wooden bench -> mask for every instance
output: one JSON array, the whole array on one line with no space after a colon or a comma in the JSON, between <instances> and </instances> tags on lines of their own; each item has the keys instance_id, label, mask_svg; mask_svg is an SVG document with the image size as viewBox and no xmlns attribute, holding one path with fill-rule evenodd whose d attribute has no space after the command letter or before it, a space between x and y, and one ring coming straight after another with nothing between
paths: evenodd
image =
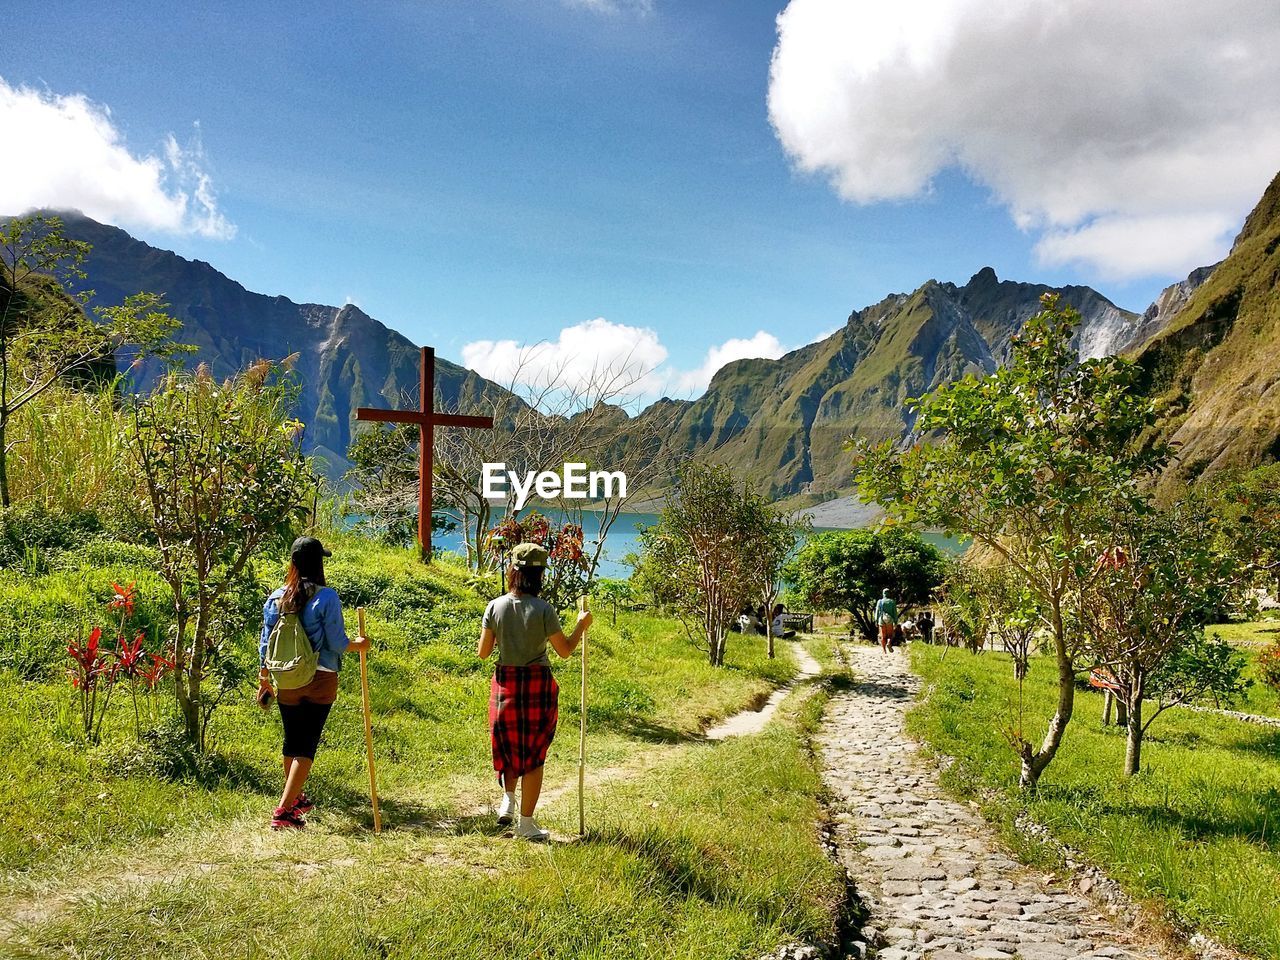
<instances>
[{"instance_id":1,"label":"wooden bench","mask_svg":"<svg viewBox=\"0 0 1280 960\"><path fill-rule=\"evenodd\" d=\"M787 611L782 614L783 624L786 629L794 630L798 632L812 633L814 617L813 613L804 613Z\"/></svg>"}]
</instances>

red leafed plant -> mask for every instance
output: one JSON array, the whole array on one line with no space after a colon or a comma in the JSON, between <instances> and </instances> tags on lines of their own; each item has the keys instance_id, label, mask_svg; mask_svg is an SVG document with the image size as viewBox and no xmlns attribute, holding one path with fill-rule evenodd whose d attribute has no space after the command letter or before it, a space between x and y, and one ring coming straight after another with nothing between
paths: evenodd
<instances>
[{"instance_id":1,"label":"red leafed plant","mask_svg":"<svg viewBox=\"0 0 1280 960\"><path fill-rule=\"evenodd\" d=\"M100 738L102 719L105 715L115 681L115 670L101 646L102 629L95 626L86 640L73 642L68 647L68 653L72 661L71 674L72 687L78 692L83 729L86 737L95 742ZM104 690L102 698L99 704L99 693Z\"/></svg>"},{"instance_id":2,"label":"red leafed plant","mask_svg":"<svg viewBox=\"0 0 1280 960\"><path fill-rule=\"evenodd\" d=\"M113 582L111 586L114 592L114 596L107 604L107 610L112 611L121 611L123 618L131 617L133 613L136 594L135 583L130 582L127 586L123 587Z\"/></svg>"},{"instance_id":3,"label":"red leafed plant","mask_svg":"<svg viewBox=\"0 0 1280 960\"><path fill-rule=\"evenodd\" d=\"M68 645L71 685L78 695L82 725L86 738L95 743L100 740L102 726L116 683L123 678L129 682L135 718L135 735L141 735L141 727L138 694L140 684L145 691L152 690L172 665L172 660L157 654L152 654L145 650L146 632L137 631L132 641L125 640L126 627L134 612L136 591L134 582L124 586L112 583L113 596L106 603L107 612L118 615L116 648L112 651L102 643L103 628L95 626L86 639L79 638Z\"/></svg>"},{"instance_id":4,"label":"red leafed plant","mask_svg":"<svg viewBox=\"0 0 1280 960\"><path fill-rule=\"evenodd\" d=\"M535 510L520 518L506 517L490 531L486 543L492 562L500 568L504 567L512 548L522 542L535 543L549 551L549 567L541 595L555 607L563 609L572 605L576 597L587 591L590 572L590 559L586 554L583 529L579 525L566 522L556 529L549 518Z\"/></svg>"}]
</instances>

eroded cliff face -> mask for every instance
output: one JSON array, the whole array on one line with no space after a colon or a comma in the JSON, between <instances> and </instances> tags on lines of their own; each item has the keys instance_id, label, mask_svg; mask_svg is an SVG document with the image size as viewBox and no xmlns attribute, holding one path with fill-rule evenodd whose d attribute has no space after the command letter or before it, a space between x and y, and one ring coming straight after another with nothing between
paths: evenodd
<instances>
[{"instance_id":1,"label":"eroded cliff face","mask_svg":"<svg viewBox=\"0 0 1280 960\"><path fill-rule=\"evenodd\" d=\"M841 331L778 359L738 361L721 369L702 398L689 402L667 401L643 414L669 420L672 450L732 463L776 497L801 492L826 493L848 488L850 465L845 446L850 437L898 438L910 435L914 420L907 401L966 374L990 372L1007 358L1011 338L1040 307L1040 297L1054 288L1000 280L991 268L984 268L963 286L930 281L910 294L895 294L850 316ZM1081 338L1104 339L1136 327L1139 316L1120 309L1089 287L1069 287L1054 291L1083 314Z\"/></svg>"},{"instance_id":2,"label":"eroded cliff face","mask_svg":"<svg viewBox=\"0 0 1280 960\"><path fill-rule=\"evenodd\" d=\"M1152 436L1175 445L1175 459L1161 486L1170 493L1189 480L1235 468L1248 468L1280 457L1280 179L1278 175L1248 219L1229 256L1183 298L1164 324L1136 353L1148 389L1158 398L1160 422Z\"/></svg>"}]
</instances>

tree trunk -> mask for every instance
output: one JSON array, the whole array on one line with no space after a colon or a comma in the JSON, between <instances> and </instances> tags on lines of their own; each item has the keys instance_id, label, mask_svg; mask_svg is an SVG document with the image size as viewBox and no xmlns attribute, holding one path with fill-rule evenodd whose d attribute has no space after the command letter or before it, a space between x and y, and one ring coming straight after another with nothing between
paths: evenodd
<instances>
[{"instance_id":1,"label":"tree trunk","mask_svg":"<svg viewBox=\"0 0 1280 960\"><path fill-rule=\"evenodd\" d=\"M6 508L10 507L10 496L7 469L7 434L8 418L0 418L0 506Z\"/></svg>"},{"instance_id":2,"label":"tree trunk","mask_svg":"<svg viewBox=\"0 0 1280 960\"><path fill-rule=\"evenodd\" d=\"M769 659L775 659L775 650L774 635L772 629L772 623L769 621L765 623L767 639L767 655Z\"/></svg>"},{"instance_id":3,"label":"tree trunk","mask_svg":"<svg viewBox=\"0 0 1280 960\"><path fill-rule=\"evenodd\" d=\"M1126 754L1124 764L1124 773L1127 777L1137 775L1141 766L1141 753L1143 736L1142 707L1144 684L1139 683L1131 694L1127 714Z\"/></svg>"},{"instance_id":4,"label":"tree trunk","mask_svg":"<svg viewBox=\"0 0 1280 960\"><path fill-rule=\"evenodd\" d=\"M193 630L194 634L184 676L179 676L179 702L186 734L189 740L202 751L204 747L204 734L202 718L202 684L204 668L205 647L208 627L205 611L201 610L197 612Z\"/></svg>"},{"instance_id":5,"label":"tree trunk","mask_svg":"<svg viewBox=\"0 0 1280 960\"><path fill-rule=\"evenodd\" d=\"M1102 723L1103 727L1111 725L1111 721L1115 697L1112 691L1108 690L1104 692L1104 701Z\"/></svg>"},{"instance_id":6,"label":"tree trunk","mask_svg":"<svg viewBox=\"0 0 1280 960\"><path fill-rule=\"evenodd\" d=\"M877 635L875 626L872 616L865 611L851 610L850 612L855 622L858 626L866 640L873 642L877 641Z\"/></svg>"},{"instance_id":7,"label":"tree trunk","mask_svg":"<svg viewBox=\"0 0 1280 960\"><path fill-rule=\"evenodd\" d=\"M1059 611L1055 610L1054 627L1058 672L1058 706L1049 724L1039 749L1033 753L1029 744L1025 745L1022 751L1022 764L1019 788L1028 793L1034 793L1041 775L1053 759L1060 746L1074 709L1075 682L1074 665L1066 646L1064 625Z\"/></svg>"},{"instance_id":8,"label":"tree trunk","mask_svg":"<svg viewBox=\"0 0 1280 960\"><path fill-rule=\"evenodd\" d=\"M1128 722L1128 705L1126 697L1122 696L1114 696L1116 715L1116 725L1121 726L1127 726Z\"/></svg>"}]
</instances>

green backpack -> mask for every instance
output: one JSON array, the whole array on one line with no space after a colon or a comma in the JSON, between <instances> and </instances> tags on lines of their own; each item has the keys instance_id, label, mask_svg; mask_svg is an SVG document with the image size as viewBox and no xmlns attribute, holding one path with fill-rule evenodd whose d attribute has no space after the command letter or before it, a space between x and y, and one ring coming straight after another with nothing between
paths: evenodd
<instances>
[{"instance_id":1,"label":"green backpack","mask_svg":"<svg viewBox=\"0 0 1280 960\"><path fill-rule=\"evenodd\" d=\"M316 674L318 662L318 652L312 645L296 613L286 613L281 616L269 635L265 659L265 668L271 673L277 690L293 690L307 686Z\"/></svg>"}]
</instances>

